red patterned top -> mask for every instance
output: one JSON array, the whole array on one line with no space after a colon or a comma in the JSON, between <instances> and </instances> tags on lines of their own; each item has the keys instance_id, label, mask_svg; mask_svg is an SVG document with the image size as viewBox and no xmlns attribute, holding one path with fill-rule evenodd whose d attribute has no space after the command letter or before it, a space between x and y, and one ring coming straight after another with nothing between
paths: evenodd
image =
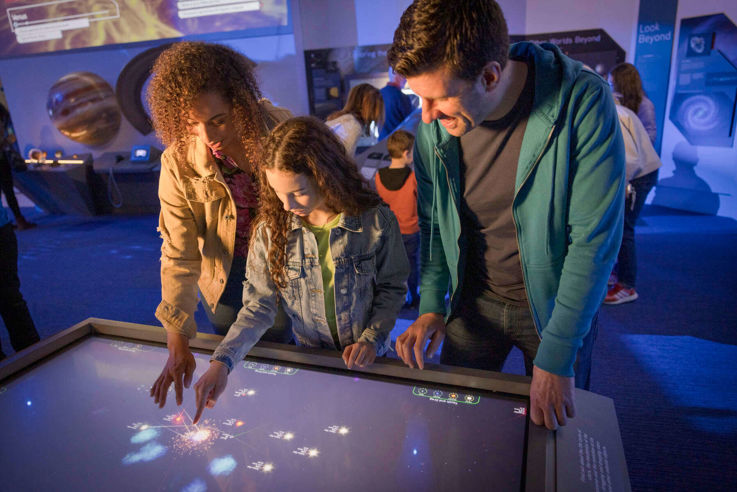
<instances>
[{"instance_id":1,"label":"red patterned top","mask_svg":"<svg viewBox=\"0 0 737 492\"><path fill-rule=\"evenodd\" d=\"M251 228L258 206L258 188L250 175L239 168L231 158L220 152L212 151L220 166L221 171L233 197L236 206L237 214L235 245L234 256L246 258L248 251L248 245Z\"/></svg>"}]
</instances>

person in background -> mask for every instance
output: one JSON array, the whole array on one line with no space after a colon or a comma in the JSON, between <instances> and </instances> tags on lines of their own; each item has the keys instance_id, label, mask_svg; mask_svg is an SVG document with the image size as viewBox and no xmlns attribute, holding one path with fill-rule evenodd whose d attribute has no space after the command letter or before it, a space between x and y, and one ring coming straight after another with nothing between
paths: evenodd
<instances>
[{"instance_id":1,"label":"person in background","mask_svg":"<svg viewBox=\"0 0 737 492\"><path fill-rule=\"evenodd\" d=\"M9 111L0 103L0 126L2 133L0 140L0 197L4 192L7 203L15 217L16 225L19 230L29 229L37 226L37 224L30 222L23 216L16 197L14 190L12 171L15 163L21 163L25 165L24 160L15 148L16 137L13 131Z\"/></svg>"},{"instance_id":2,"label":"person in background","mask_svg":"<svg viewBox=\"0 0 737 492\"><path fill-rule=\"evenodd\" d=\"M422 368L424 355L431 356L442 344L441 363L499 371L514 345L524 354L526 372L532 376L530 388L530 416L533 423L555 429L575 415L574 385L588 389L593 345L598 328L598 313L621 241L624 198L624 148L611 92L600 76L582 68L582 64L567 57L554 44L523 42L510 47L506 21L499 5L494 0L415 0L403 13L388 55L389 62L422 100L422 121L415 136L414 165L418 186L418 214L421 233L421 299L418 319L396 340L397 353L408 366Z\"/></svg>"},{"instance_id":3,"label":"person in background","mask_svg":"<svg viewBox=\"0 0 737 492\"><path fill-rule=\"evenodd\" d=\"M18 276L18 246L17 239L14 233L12 224L4 207L0 206L0 315L8 332L13 349L17 352L39 341L40 339L26 303L20 290L20 280ZM0 346L0 361L6 357Z\"/></svg>"},{"instance_id":4,"label":"person in background","mask_svg":"<svg viewBox=\"0 0 737 492\"><path fill-rule=\"evenodd\" d=\"M258 208L258 191L255 177L263 160L262 141L273 126L290 116L288 111L277 108L262 98L252 70L253 63L229 47L201 42L180 42L165 50L155 62L147 95L154 128L167 148L161 156L159 231L162 237L161 270L162 300L155 313L166 330L169 356L164 368L151 389L151 395L160 407L164 406L170 385L174 382L177 405L182 403L183 387L189 387L195 367L188 340L196 336L195 311L197 307L199 290L205 310L217 333L224 336L243 304L242 291L252 223ZM268 336L271 341L287 342L291 337L286 318L282 316Z\"/></svg>"},{"instance_id":5,"label":"person in background","mask_svg":"<svg viewBox=\"0 0 737 492\"><path fill-rule=\"evenodd\" d=\"M385 87L380 90L384 102L385 114L384 123L379 134L379 141L387 138L395 129L414 109L411 99L407 95L402 92L406 82L405 78L398 74L390 67L388 70L389 79Z\"/></svg>"},{"instance_id":6,"label":"person in background","mask_svg":"<svg viewBox=\"0 0 737 492\"><path fill-rule=\"evenodd\" d=\"M637 114L643 125L652 144L654 144L657 138L657 128L654 104L647 97L644 91L639 73L634 65L625 62L619 64L612 69L608 75L608 82L614 94L615 100L620 104Z\"/></svg>"},{"instance_id":7,"label":"person in background","mask_svg":"<svg viewBox=\"0 0 737 492\"><path fill-rule=\"evenodd\" d=\"M403 242L410 266L410 273L408 278L409 302L408 307L419 307L418 279L419 271L418 255L419 247L419 229L417 211L417 182L412 168L414 137L411 133L403 130L397 130L388 136L387 149L391 158L391 163L389 167L379 169L375 176L375 184L377 191L381 197L391 208L398 220Z\"/></svg>"},{"instance_id":8,"label":"person in background","mask_svg":"<svg viewBox=\"0 0 737 492\"><path fill-rule=\"evenodd\" d=\"M353 87L350 91L345 106L340 110L328 116L326 123L336 134L344 144L347 156L354 158L359 144L359 139L372 140L374 136L373 132L381 127L384 117L384 104L379 90L369 84L363 83Z\"/></svg>"},{"instance_id":9,"label":"person in background","mask_svg":"<svg viewBox=\"0 0 737 492\"><path fill-rule=\"evenodd\" d=\"M617 279L612 287L610 287L604 300L605 304L615 305L634 301L639 297L635 288L637 272L635 238L635 225L649 193L657 182L659 170L662 163L653 146L646 130L639 118L634 112L618 103L616 107L622 132L626 156L626 180L628 184L625 201L623 236L613 276Z\"/></svg>"},{"instance_id":10,"label":"person in background","mask_svg":"<svg viewBox=\"0 0 737 492\"><path fill-rule=\"evenodd\" d=\"M324 123L312 117L300 117L285 121L274 129L265 145L266 164L260 169L261 207L248 256L243 306L235 322L213 354L209 368L195 385L197 408L193 423L197 423L205 406L212 408L225 387L228 374L253 346L273 321L278 304L283 304L299 345L340 350L347 368L366 367L389 349L389 336L405 297L405 283L410 269L402 249L400 230L394 215L359 172L353 159L345 155L343 145Z\"/></svg>"}]
</instances>

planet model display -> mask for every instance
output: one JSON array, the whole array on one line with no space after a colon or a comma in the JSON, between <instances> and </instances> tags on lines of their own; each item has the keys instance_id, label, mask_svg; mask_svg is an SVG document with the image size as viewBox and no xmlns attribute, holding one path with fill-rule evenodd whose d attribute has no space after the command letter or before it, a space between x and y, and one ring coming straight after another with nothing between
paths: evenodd
<instances>
[{"instance_id":1,"label":"planet model display","mask_svg":"<svg viewBox=\"0 0 737 492\"><path fill-rule=\"evenodd\" d=\"M94 73L86 72L73 72L62 77L53 84L49 90L47 101L47 108L50 119L56 128L64 135L73 141L92 146L104 144L112 140L118 133L121 121L121 112L113 88L102 78Z\"/></svg>"}]
</instances>

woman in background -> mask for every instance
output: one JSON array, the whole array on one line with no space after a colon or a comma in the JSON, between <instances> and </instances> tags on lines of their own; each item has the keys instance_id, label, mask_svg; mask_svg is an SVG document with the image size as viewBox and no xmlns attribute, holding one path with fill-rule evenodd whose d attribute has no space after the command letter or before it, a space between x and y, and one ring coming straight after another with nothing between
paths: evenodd
<instances>
[{"instance_id":1,"label":"woman in background","mask_svg":"<svg viewBox=\"0 0 737 492\"><path fill-rule=\"evenodd\" d=\"M608 75L608 81L616 100L623 106L627 108L636 114L644 126L651 143L655 143L657 136L657 128L654 104L647 97L644 91L639 73L634 65L627 63L621 63L613 68Z\"/></svg>"},{"instance_id":2,"label":"woman in background","mask_svg":"<svg viewBox=\"0 0 737 492\"><path fill-rule=\"evenodd\" d=\"M605 304L615 305L635 301L639 296L636 289L637 268L635 240L635 225L649 193L656 184L661 163L651 141L655 137L650 135L641 119L633 109L624 105L623 100L615 95L616 107L625 148L626 176L627 184L625 202L623 235L615 269L610 277L612 283L604 300ZM640 87L639 76L633 66L625 63L616 67L609 76L610 82L614 87ZM646 98L641 101L640 110L645 106L645 101L652 105ZM630 102L637 99L631 94ZM619 82L612 83L612 79Z\"/></svg>"},{"instance_id":3,"label":"woman in background","mask_svg":"<svg viewBox=\"0 0 737 492\"><path fill-rule=\"evenodd\" d=\"M207 314L217 333L224 336L242 306L242 289L252 221L258 206L258 192L255 177L263 160L262 141L272 127L290 116L288 111L278 109L262 98L252 70L254 64L244 56L225 46L200 42L179 42L163 52L155 63L147 95L155 130L167 148L161 158L159 230L163 239L161 261L162 300L155 314L166 330L169 357L163 370L150 390L154 401L163 407L170 384L175 383L177 405L182 403L182 388L189 386L196 365L187 341L196 335L195 311L198 303L198 288ZM292 332L278 322L269 340L288 341Z\"/></svg>"},{"instance_id":4,"label":"woman in background","mask_svg":"<svg viewBox=\"0 0 737 492\"><path fill-rule=\"evenodd\" d=\"M354 157L360 138L367 137L372 140L371 145L377 141L378 129L382 126L384 117L384 103L380 91L369 84L364 83L355 86L350 90L346 104L342 109L328 116L326 123L341 140L346 148L346 154L350 157Z\"/></svg>"}]
</instances>

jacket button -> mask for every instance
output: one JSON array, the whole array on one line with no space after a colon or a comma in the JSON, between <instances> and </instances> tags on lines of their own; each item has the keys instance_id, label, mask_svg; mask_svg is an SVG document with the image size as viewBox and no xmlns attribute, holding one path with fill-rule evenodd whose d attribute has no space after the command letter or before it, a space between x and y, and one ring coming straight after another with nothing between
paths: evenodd
<instances>
[{"instance_id":1,"label":"jacket button","mask_svg":"<svg viewBox=\"0 0 737 492\"><path fill-rule=\"evenodd\" d=\"M340 291L340 293L345 295L346 293L347 295L348 290L345 288L341 288Z\"/></svg>"}]
</instances>

